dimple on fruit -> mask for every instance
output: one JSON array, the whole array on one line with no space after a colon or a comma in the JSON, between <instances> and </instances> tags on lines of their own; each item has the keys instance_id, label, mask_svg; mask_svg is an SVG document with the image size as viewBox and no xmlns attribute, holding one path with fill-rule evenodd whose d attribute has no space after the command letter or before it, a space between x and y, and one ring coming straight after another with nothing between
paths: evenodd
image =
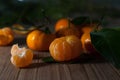
<instances>
[{"instance_id":1,"label":"dimple on fruit","mask_svg":"<svg viewBox=\"0 0 120 80\"><path fill-rule=\"evenodd\" d=\"M11 49L11 59L10 59L12 64L17 67L26 67L32 63L33 57L33 51L24 47L23 48L19 48L18 44L14 44Z\"/></svg>"},{"instance_id":2,"label":"dimple on fruit","mask_svg":"<svg viewBox=\"0 0 120 80\"><path fill-rule=\"evenodd\" d=\"M49 50L52 57L57 61L68 61L74 59L78 57L82 54L82 45L78 37L74 36L75 35L71 35L69 36L68 36L57 38L50 44Z\"/></svg>"},{"instance_id":3,"label":"dimple on fruit","mask_svg":"<svg viewBox=\"0 0 120 80\"><path fill-rule=\"evenodd\" d=\"M12 29L8 27L3 27L5 28L1 28L0 31L0 46L5 46L11 43L14 39L14 37Z\"/></svg>"}]
</instances>

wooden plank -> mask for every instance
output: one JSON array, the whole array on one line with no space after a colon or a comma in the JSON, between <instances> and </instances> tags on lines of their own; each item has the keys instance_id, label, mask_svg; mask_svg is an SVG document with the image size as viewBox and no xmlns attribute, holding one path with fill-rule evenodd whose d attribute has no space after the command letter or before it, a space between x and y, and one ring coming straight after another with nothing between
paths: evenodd
<instances>
[{"instance_id":1,"label":"wooden plank","mask_svg":"<svg viewBox=\"0 0 120 80\"><path fill-rule=\"evenodd\" d=\"M10 60L11 54L10 55L11 44L10 46L2 47L0 47L0 80L119 80L120 78L120 70L115 68L113 65L103 60L103 61L98 59L98 60L91 58L89 60L85 60L87 59L86 57L82 57L78 62L73 64L71 63L45 63L40 60L43 58L48 57L50 56L49 52L40 52L34 51L34 55L35 55L32 63L29 67L20 69L21 68L17 68L11 64ZM21 43L25 41L21 41L21 40L26 39L21 37L20 37L15 43ZM26 44L24 43L19 46L26 46Z\"/></svg>"},{"instance_id":2,"label":"wooden plank","mask_svg":"<svg viewBox=\"0 0 120 80\"><path fill-rule=\"evenodd\" d=\"M10 48L12 47L8 46L10 47L0 47L0 80L17 80L18 74L20 70L15 68L15 66L14 68L10 61Z\"/></svg>"}]
</instances>

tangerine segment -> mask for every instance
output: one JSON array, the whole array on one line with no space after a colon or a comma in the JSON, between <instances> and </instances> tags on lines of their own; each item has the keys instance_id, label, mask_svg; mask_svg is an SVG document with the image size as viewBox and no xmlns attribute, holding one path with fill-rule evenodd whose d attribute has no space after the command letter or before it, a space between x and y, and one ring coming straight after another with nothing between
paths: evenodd
<instances>
[{"instance_id":1,"label":"tangerine segment","mask_svg":"<svg viewBox=\"0 0 120 80\"><path fill-rule=\"evenodd\" d=\"M49 48L51 56L57 61L66 61L71 60L79 56L80 56L80 55L82 52L82 45L79 39L80 38L75 37L77 36L72 35L71 36L61 37L56 39L51 43Z\"/></svg>"},{"instance_id":2,"label":"tangerine segment","mask_svg":"<svg viewBox=\"0 0 120 80\"><path fill-rule=\"evenodd\" d=\"M11 51L11 55L13 56L17 54L21 53L27 49L25 47L19 48L18 44L16 44L12 46Z\"/></svg>"},{"instance_id":3,"label":"tangerine segment","mask_svg":"<svg viewBox=\"0 0 120 80\"><path fill-rule=\"evenodd\" d=\"M33 57L33 52L29 49L27 49L23 47L24 48L19 48L17 44L16 44L12 46L11 51L11 56L12 54L11 58L11 62L14 66L19 67L25 67L29 65L30 64L31 64Z\"/></svg>"},{"instance_id":4,"label":"tangerine segment","mask_svg":"<svg viewBox=\"0 0 120 80\"><path fill-rule=\"evenodd\" d=\"M7 27L0 29L0 45L3 46L10 44L14 39L13 31L9 28Z\"/></svg>"}]
</instances>

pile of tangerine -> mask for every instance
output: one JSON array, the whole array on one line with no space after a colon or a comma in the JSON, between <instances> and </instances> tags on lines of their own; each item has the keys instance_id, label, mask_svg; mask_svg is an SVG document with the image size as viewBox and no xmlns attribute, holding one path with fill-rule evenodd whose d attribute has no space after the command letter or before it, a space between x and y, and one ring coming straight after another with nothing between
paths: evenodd
<instances>
[{"instance_id":1,"label":"pile of tangerine","mask_svg":"<svg viewBox=\"0 0 120 80\"><path fill-rule=\"evenodd\" d=\"M26 38L26 42L29 49L25 48L26 47L21 48L16 44L12 46L11 51L11 62L17 67L25 67L32 63L33 55L33 51L31 50L42 51L50 51L51 56L57 61L68 61L76 58L80 56L81 54L86 53L92 53L96 52L96 51L91 42L90 33L94 28L94 26L97 24L87 24L81 27L81 24L80 27L79 27L75 25L69 20L71 19L64 18L60 19L56 22L55 27L54 26L55 32L53 33L48 33L50 34L43 32L45 31L39 30L34 30L29 33L28 34ZM12 30L8 28L6 28L4 29L2 30L1 28L0 33L0 38L3 34L5 37L5 38L3 37L4 40L2 40L2 37L0 40L0 45L7 45L12 42L14 38ZM1 43L5 43L3 42L1 42L7 40L9 41L4 42L7 44L3 44ZM10 32L4 32L5 29L7 30Z\"/></svg>"}]
</instances>

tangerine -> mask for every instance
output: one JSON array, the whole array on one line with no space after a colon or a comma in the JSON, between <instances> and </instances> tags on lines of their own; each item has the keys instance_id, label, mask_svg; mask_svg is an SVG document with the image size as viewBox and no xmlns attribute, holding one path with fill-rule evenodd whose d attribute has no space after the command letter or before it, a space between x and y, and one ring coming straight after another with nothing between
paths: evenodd
<instances>
[{"instance_id":1,"label":"tangerine","mask_svg":"<svg viewBox=\"0 0 120 80\"><path fill-rule=\"evenodd\" d=\"M81 28L81 30L83 33L81 37L81 40L83 48L85 53L97 53L96 49L94 47L91 42L90 32L91 32L95 29L99 30L99 29L103 28L101 26L97 26L97 24L87 24Z\"/></svg>"},{"instance_id":2,"label":"tangerine","mask_svg":"<svg viewBox=\"0 0 120 80\"><path fill-rule=\"evenodd\" d=\"M85 54L86 53L95 53L96 51L94 47L91 42L91 40L90 33L84 33L81 38L82 46Z\"/></svg>"},{"instance_id":3,"label":"tangerine","mask_svg":"<svg viewBox=\"0 0 120 80\"><path fill-rule=\"evenodd\" d=\"M61 29L69 27L74 27L75 25L71 23L71 21L70 20L66 18L63 18L61 19L56 22L55 29L56 32Z\"/></svg>"},{"instance_id":4,"label":"tangerine","mask_svg":"<svg viewBox=\"0 0 120 80\"><path fill-rule=\"evenodd\" d=\"M33 30L33 31L29 33L26 40L27 44L28 47L33 50L42 51L48 51L49 49L50 43L57 37L53 34L47 34L44 32L40 30Z\"/></svg>"},{"instance_id":5,"label":"tangerine","mask_svg":"<svg viewBox=\"0 0 120 80\"><path fill-rule=\"evenodd\" d=\"M25 67L31 64L33 57L33 52L31 50L24 47L22 48L18 48L20 47L16 44L12 46L11 51L11 56L12 54L10 61L11 59L11 62L14 66L19 67Z\"/></svg>"},{"instance_id":6,"label":"tangerine","mask_svg":"<svg viewBox=\"0 0 120 80\"><path fill-rule=\"evenodd\" d=\"M69 35L71 36L66 36L58 38L55 39L50 45L49 50L52 57L57 61L68 61L74 59L78 57L82 54L82 46L81 42L78 37L77 37L74 35Z\"/></svg>"},{"instance_id":7,"label":"tangerine","mask_svg":"<svg viewBox=\"0 0 120 80\"><path fill-rule=\"evenodd\" d=\"M12 29L8 27L3 27L5 28L1 28L0 31L0 46L5 46L11 43L14 39L14 35Z\"/></svg>"},{"instance_id":8,"label":"tangerine","mask_svg":"<svg viewBox=\"0 0 120 80\"><path fill-rule=\"evenodd\" d=\"M81 36L82 35L76 27L66 27L68 28L64 28L60 30L59 29L56 33L56 36L59 37L71 35L74 35L78 37L79 39Z\"/></svg>"}]
</instances>

